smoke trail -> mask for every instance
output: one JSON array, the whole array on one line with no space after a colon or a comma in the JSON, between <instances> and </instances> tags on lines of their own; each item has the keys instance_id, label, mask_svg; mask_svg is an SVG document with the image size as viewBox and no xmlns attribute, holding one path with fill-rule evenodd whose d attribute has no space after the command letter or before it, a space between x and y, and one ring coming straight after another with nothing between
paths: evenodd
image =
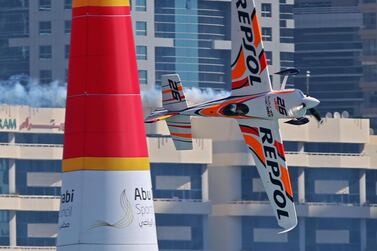
<instances>
[{"instance_id":1,"label":"smoke trail","mask_svg":"<svg viewBox=\"0 0 377 251\"><path fill-rule=\"evenodd\" d=\"M65 108L67 89L67 84L58 81L54 81L48 84L42 84L37 80L24 75L15 75L6 80L0 80L0 104L17 105L26 105L34 107L44 107ZM187 88L184 90L187 101L189 105L193 105L216 99L224 98L230 95L230 93L225 91L216 91L210 88L204 89L194 88ZM144 106L157 108L162 106L162 97L160 89L153 88L146 91L142 91L141 94Z\"/></svg>"},{"instance_id":2,"label":"smoke trail","mask_svg":"<svg viewBox=\"0 0 377 251\"><path fill-rule=\"evenodd\" d=\"M65 107L66 95L67 87L66 83L61 83L57 81L54 81L48 84L40 84L38 80L30 78L24 75L16 75L4 81L0 81L0 104L19 105L28 105L34 107Z\"/></svg>"},{"instance_id":3,"label":"smoke trail","mask_svg":"<svg viewBox=\"0 0 377 251\"><path fill-rule=\"evenodd\" d=\"M189 106L196 105L204 102L223 98L229 96L231 92L223 91L216 91L212 89L208 88L204 89L200 89L195 87L185 88L184 92ZM161 89L149 89L151 90L141 92L144 106L151 107L162 107L162 98Z\"/></svg>"}]
</instances>

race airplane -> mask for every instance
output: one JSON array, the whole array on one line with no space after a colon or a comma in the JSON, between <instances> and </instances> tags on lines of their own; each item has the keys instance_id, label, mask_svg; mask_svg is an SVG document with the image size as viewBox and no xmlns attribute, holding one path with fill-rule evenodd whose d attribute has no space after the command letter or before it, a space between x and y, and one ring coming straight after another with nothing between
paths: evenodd
<instances>
[{"instance_id":1,"label":"race airplane","mask_svg":"<svg viewBox=\"0 0 377 251\"><path fill-rule=\"evenodd\" d=\"M162 76L162 91L163 107L156 110L146 118L145 122L150 123L165 120L177 150L192 150L191 116L210 117L220 117L236 119L238 123L245 142L254 158L256 166L273 209L279 225L284 229L282 233L292 230L297 224L297 217L293 199L293 193L287 166L283 143L280 135L278 119L290 119L287 123L295 125L302 125L310 122L305 116L308 111L319 121L321 120L319 113L314 109L320 102L315 98L304 95L302 91L295 89L285 89L288 76L299 73L293 68L276 73L285 76L280 90L273 90L271 85L266 56L263 46L261 32L253 0L232 0L232 62L231 68L232 86L231 96L220 100L211 101L192 107L188 107L181 82L178 74Z\"/></svg>"}]
</instances>

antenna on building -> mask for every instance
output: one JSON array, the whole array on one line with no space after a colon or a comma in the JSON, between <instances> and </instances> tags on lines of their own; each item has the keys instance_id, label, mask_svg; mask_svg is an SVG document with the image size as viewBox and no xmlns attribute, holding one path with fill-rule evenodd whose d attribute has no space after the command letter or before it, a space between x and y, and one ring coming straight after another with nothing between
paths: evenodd
<instances>
[{"instance_id":1,"label":"antenna on building","mask_svg":"<svg viewBox=\"0 0 377 251\"><path fill-rule=\"evenodd\" d=\"M309 92L310 88L309 89L310 81L311 73L308 69L308 71L306 71L306 95L309 96Z\"/></svg>"}]
</instances>

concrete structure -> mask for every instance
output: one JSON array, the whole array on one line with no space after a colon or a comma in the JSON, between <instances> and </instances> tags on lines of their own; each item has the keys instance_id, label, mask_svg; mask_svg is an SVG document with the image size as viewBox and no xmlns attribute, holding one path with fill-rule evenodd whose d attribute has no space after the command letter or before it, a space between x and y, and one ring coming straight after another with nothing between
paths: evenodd
<instances>
[{"instance_id":1,"label":"concrete structure","mask_svg":"<svg viewBox=\"0 0 377 251\"><path fill-rule=\"evenodd\" d=\"M152 179L160 250L230 251L249 250L298 250L303 251L336 249L354 251L374 250L376 246L377 222L377 137L369 135L369 121L357 119L327 119L321 127L315 122L299 128L282 123L282 129L299 218L299 226L287 235L276 235L278 228L255 168L235 121L223 119L193 119L194 151L176 152L172 140L168 136L166 124L160 123L146 127L149 133L148 142L152 165ZM53 251L56 239L60 188L60 171L64 117L64 109L39 109L27 107L0 106L0 245L0 249L15 250L44 249ZM99 118L97 123L107 123Z\"/></svg>"},{"instance_id":2,"label":"concrete structure","mask_svg":"<svg viewBox=\"0 0 377 251\"><path fill-rule=\"evenodd\" d=\"M136 36L140 81L143 89L154 88L155 84L160 85L161 75L176 72L181 74L183 80L187 86L208 87L219 89L230 89L230 67L231 33L230 0L207 1L203 0L180 1L162 0L131 0L133 10L132 14ZM14 74L26 74L32 77L41 79L42 84L55 80L66 81L70 38L71 0L50 0L32 1L20 0L0 6L0 24L4 24L4 35L0 34L0 39L6 46L0 50L0 79L5 79ZM288 0L282 3L272 0L256 0L261 22L267 55L271 66L271 74L284 68L293 66L293 31L294 25L292 8L294 0ZM279 83L279 76L273 76L273 83Z\"/></svg>"}]
</instances>

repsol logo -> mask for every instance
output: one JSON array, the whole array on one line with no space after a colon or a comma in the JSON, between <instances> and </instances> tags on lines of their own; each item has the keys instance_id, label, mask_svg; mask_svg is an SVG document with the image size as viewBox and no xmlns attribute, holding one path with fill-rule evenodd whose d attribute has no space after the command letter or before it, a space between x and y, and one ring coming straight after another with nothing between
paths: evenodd
<instances>
[{"instance_id":1,"label":"repsol logo","mask_svg":"<svg viewBox=\"0 0 377 251\"><path fill-rule=\"evenodd\" d=\"M63 204L72 203L74 200L74 194L75 190L72 189L71 191L66 190L66 192L65 193L61 195L61 204Z\"/></svg>"},{"instance_id":2,"label":"repsol logo","mask_svg":"<svg viewBox=\"0 0 377 251\"><path fill-rule=\"evenodd\" d=\"M277 151L274 145L275 140L273 137L272 131L270 129L261 127L260 129L262 140L264 152L266 159L266 166L269 176L270 181L273 187L273 200L277 207L277 213L279 220L282 217L289 217L289 213L285 209L287 205L287 198L285 189L283 184L280 178L281 176L281 172L280 168L277 157L278 159ZM293 197L288 199L293 200Z\"/></svg>"},{"instance_id":3,"label":"repsol logo","mask_svg":"<svg viewBox=\"0 0 377 251\"><path fill-rule=\"evenodd\" d=\"M247 0L237 0L236 4L238 12L238 19L240 27L240 31L242 32L243 36L242 40L243 44L243 48L250 53L246 53L246 64L248 69L250 73L249 78L251 86L255 82L261 83L261 79L259 76L261 66L260 65L259 60L256 49L254 46L254 35L252 27L254 27L253 24L253 18L257 18L255 8L252 13L248 9L248 4Z\"/></svg>"},{"instance_id":4,"label":"repsol logo","mask_svg":"<svg viewBox=\"0 0 377 251\"><path fill-rule=\"evenodd\" d=\"M136 202L138 200L143 201L148 201L152 200L152 193L151 191L147 191L142 188L136 188L135 190L135 194L134 198Z\"/></svg>"}]
</instances>

